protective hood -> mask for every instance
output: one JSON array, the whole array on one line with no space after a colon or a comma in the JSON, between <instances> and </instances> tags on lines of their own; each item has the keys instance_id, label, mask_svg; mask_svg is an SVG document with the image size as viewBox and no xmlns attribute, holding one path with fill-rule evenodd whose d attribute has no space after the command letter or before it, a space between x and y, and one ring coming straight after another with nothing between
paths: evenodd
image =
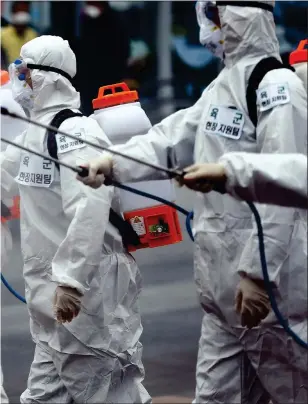
<instances>
[{"instance_id":1,"label":"protective hood","mask_svg":"<svg viewBox=\"0 0 308 404\"><path fill-rule=\"evenodd\" d=\"M224 60L226 66L230 67L242 59L261 57L262 58L273 56L280 60L279 51L279 44L276 36L275 29L274 17L272 12L257 7L226 5L219 5L219 0L217 3L221 27L225 59ZM275 6L275 1L255 1L254 3L266 4L271 6Z\"/></svg>"},{"instance_id":2,"label":"protective hood","mask_svg":"<svg viewBox=\"0 0 308 404\"><path fill-rule=\"evenodd\" d=\"M41 65L48 68L49 67L59 69L63 71L65 75L52 71L47 71L34 68L31 68L31 76L33 88L34 100L34 107L30 114L38 115L47 109L80 108L80 96L71 83L69 79L74 77L76 73L76 58L74 53L71 49L68 42L60 37L54 36L41 36L30 41L23 46L20 53L22 60L28 64Z\"/></svg>"}]
</instances>

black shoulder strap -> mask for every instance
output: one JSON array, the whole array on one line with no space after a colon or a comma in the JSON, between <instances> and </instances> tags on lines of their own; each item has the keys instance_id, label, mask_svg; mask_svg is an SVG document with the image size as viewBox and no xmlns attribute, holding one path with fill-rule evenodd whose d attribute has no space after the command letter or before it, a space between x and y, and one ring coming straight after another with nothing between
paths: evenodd
<instances>
[{"instance_id":1,"label":"black shoulder strap","mask_svg":"<svg viewBox=\"0 0 308 404\"><path fill-rule=\"evenodd\" d=\"M109 220L112 225L118 230L121 235L124 246L132 245L137 246L141 244L140 239L136 232L134 230L130 223L126 222L123 218L112 209L110 209ZM50 126L53 126L58 129L65 120L69 119L74 117L83 116L83 114L74 112L69 109L64 109L55 115L50 124ZM54 158L58 160L58 151L57 147L56 136L57 132L53 131L47 130L47 146L49 155ZM59 171L59 164L55 163L55 164Z\"/></svg>"},{"instance_id":2,"label":"black shoulder strap","mask_svg":"<svg viewBox=\"0 0 308 404\"><path fill-rule=\"evenodd\" d=\"M123 217L115 212L112 208L110 208L109 221L115 228L117 228L122 238L123 245L127 247L127 246L131 245L136 246L140 245L141 243L140 239L138 235L135 231L130 223L123 219Z\"/></svg>"},{"instance_id":3,"label":"black shoulder strap","mask_svg":"<svg viewBox=\"0 0 308 404\"><path fill-rule=\"evenodd\" d=\"M272 70L278 69L285 68L295 71L293 67L282 63L273 57L269 57L261 60L255 67L249 78L246 93L246 100L248 109L248 113L251 120L255 127L257 124L257 108L256 103L257 99L256 96L256 92L258 89L261 82L267 73Z\"/></svg>"},{"instance_id":4,"label":"black shoulder strap","mask_svg":"<svg viewBox=\"0 0 308 404\"><path fill-rule=\"evenodd\" d=\"M11 211L9 207L2 202L2 201L1 199L1 217L7 218L11 217Z\"/></svg>"},{"instance_id":5,"label":"black shoulder strap","mask_svg":"<svg viewBox=\"0 0 308 404\"><path fill-rule=\"evenodd\" d=\"M80 116L84 116L80 113L76 113L69 109L64 109L57 113L52 120L49 126L53 126L58 129L65 120L75 117ZM58 159L58 152L57 147L56 136L57 132L49 130L47 130L47 148L50 156L56 159ZM56 166L59 171L59 164L55 163Z\"/></svg>"}]
</instances>

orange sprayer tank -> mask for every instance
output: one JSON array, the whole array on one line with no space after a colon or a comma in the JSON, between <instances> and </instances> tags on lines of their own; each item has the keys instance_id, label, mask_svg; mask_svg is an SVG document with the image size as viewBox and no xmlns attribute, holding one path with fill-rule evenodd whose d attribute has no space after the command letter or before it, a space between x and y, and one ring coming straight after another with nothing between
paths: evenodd
<instances>
[{"instance_id":1,"label":"orange sprayer tank","mask_svg":"<svg viewBox=\"0 0 308 404\"><path fill-rule=\"evenodd\" d=\"M130 91L125 82L113 85L101 87L97 98L93 100L94 115L92 116L99 124L114 145L126 143L132 137L138 135L145 135L152 126L145 112L138 101L139 97L137 91ZM176 210L166 205L120 189L121 209L126 220L130 222L139 236L142 243L140 247L129 246L128 250L131 252L141 248L154 248L177 243L183 240L179 222L178 213ZM160 197L170 201L175 201L175 192L173 184L170 180L161 180L159 181L145 181L132 184L127 184L137 189Z\"/></svg>"},{"instance_id":2,"label":"orange sprayer tank","mask_svg":"<svg viewBox=\"0 0 308 404\"><path fill-rule=\"evenodd\" d=\"M306 90L307 90L307 86L308 84L307 80L308 60L308 39L307 39L300 41L298 48L290 54L289 61L290 64L295 68L296 72L296 73L303 82Z\"/></svg>"},{"instance_id":3,"label":"orange sprayer tank","mask_svg":"<svg viewBox=\"0 0 308 404\"><path fill-rule=\"evenodd\" d=\"M0 70L0 84L2 88L7 84L9 83L9 74L8 72L4 70Z\"/></svg>"}]
</instances>

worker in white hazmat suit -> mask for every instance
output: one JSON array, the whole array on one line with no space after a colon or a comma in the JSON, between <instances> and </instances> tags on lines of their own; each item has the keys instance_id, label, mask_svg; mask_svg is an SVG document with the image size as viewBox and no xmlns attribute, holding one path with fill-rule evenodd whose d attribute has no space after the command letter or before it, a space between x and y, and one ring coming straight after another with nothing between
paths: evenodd
<instances>
[{"instance_id":1,"label":"worker in white hazmat suit","mask_svg":"<svg viewBox=\"0 0 308 404\"><path fill-rule=\"evenodd\" d=\"M179 183L193 190L201 192L209 192L213 190L224 193L226 192L235 197L243 200L289 207L296 207L302 209L308 209L307 176L307 156L300 154L280 154L278 155L234 152L225 154L219 159L218 163L211 163L197 164L189 167L184 170L187 174L183 178L179 178Z\"/></svg>"},{"instance_id":2,"label":"worker in white hazmat suit","mask_svg":"<svg viewBox=\"0 0 308 404\"><path fill-rule=\"evenodd\" d=\"M9 401L6 393L3 387L3 376L2 367L1 370L1 404L5 404L10 402Z\"/></svg>"},{"instance_id":3,"label":"worker in white hazmat suit","mask_svg":"<svg viewBox=\"0 0 308 404\"><path fill-rule=\"evenodd\" d=\"M122 239L117 229L108 222L111 203L114 210L118 210L118 199L113 188L103 187L97 192L76 181L73 171L62 167L58 170L54 163L9 145L1 157L2 179L2 191L9 192L14 177L19 186L21 201L21 236L27 304L30 315L30 328L36 347L26 389L21 396L21 403L129 403L142 403L152 401L142 384L144 373L141 359L142 347L139 341L142 330L138 300L141 284L140 274L134 259L123 246ZM69 109L77 113L80 105L80 96L69 81L76 73L76 59L68 43L59 37L42 36L25 44L21 49L20 60L10 67L14 98L29 109L31 118L44 124L49 124L61 110ZM59 135L55 137L59 160L74 166L98 155L97 151L83 143L82 138L105 146L111 143L94 120L81 116L74 116L60 124L60 129L81 138L80 142ZM49 149L47 132L35 125L29 125L28 130L16 141L29 148L48 155ZM67 311L68 307L74 309L71 316Z\"/></svg>"},{"instance_id":4,"label":"worker in white hazmat suit","mask_svg":"<svg viewBox=\"0 0 308 404\"><path fill-rule=\"evenodd\" d=\"M11 216L10 208L13 206L13 198L5 197L2 194L1 205L1 271L5 268L8 263L9 255L12 249L13 242L10 228L7 220L9 220ZM0 105L6 107L12 112L18 113L22 116L26 116L22 108L13 98L11 89L11 85L8 72L2 70L0 73L1 82L0 93ZM26 124L21 121L12 122L8 117L1 117L1 138L7 138L12 141L26 129ZM8 398L3 387L3 373L1 367L1 403L9 403ZM5 151L7 144L1 141L1 151ZM18 188L16 183L14 196L18 196Z\"/></svg>"},{"instance_id":5,"label":"worker in white hazmat suit","mask_svg":"<svg viewBox=\"0 0 308 404\"><path fill-rule=\"evenodd\" d=\"M273 2L229 2L197 2L197 10L201 42L224 60L225 67L207 88L194 106L177 112L156 125L144 136L135 137L125 144L113 148L126 154L156 164L182 169L195 163L214 163L226 152L242 151L260 153L307 153L307 94L302 82L291 69L281 67L273 14ZM229 196L213 192L206 194L197 193L194 209L195 262L195 278L204 314L200 341L196 376L197 380L195 403L241 403L284 403L305 404L308 398L307 352L290 338L278 323L274 313L269 312L269 305L262 280L258 236L248 205ZM307 234L306 211L259 204L264 232L266 256L270 279L273 284L279 307L293 329L303 340L307 340ZM162 178L162 173L127 159L107 153L99 159L89 163L89 175L83 182L97 188L108 175L123 182ZM269 71L251 93L248 105L246 94L251 75L265 57L276 67ZM251 106L256 97L256 126ZM234 297L236 288L236 310L234 308Z\"/></svg>"},{"instance_id":6,"label":"worker in white hazmat suit","mask_svg":"<svg viewBox=\"0 0 308 404\"><path fill-rule=\"evenodd\" d=\"M10 210L14 203L13 196L18 196L18 188L17 184L14 184L10 197L1 194L1 267L6 266L8 259L8 255L12 247L12 236L8 225L7 220L11 215ZM5 71L1 71L0 106L4 106L13 112L25 117L25 113L21 106L13 99L11 84L9 80L9 74ZM17 136L23 133L27 126L25 122L21 121L13 121L6 116L1 116L1 139L7 139L14 141ZM7 148L7 144L1 140L1 151L3 151Z\"/></svg>"},{"instance_id":7,"label":"worker in white hazmat suit","mask_svg":"<svg viewBox=\"0 0 308 404\"><path fill-rule=\"evenodd\" d=\"M7 262L8 255L12 248L12 238L11 233L6 223L1 222L1 271L6 264ZM2 364L0 368L1 374L0 373L1 379L1 404L8 403L8 399L7 395L3 386L3 379Z\"/></svg>"},{"instance_id":8,"label":"worker in white hazmat suit","mask_svg":"<svg viewBox=\"0 0 308 404\"><path fill-rule=\"evenodd\" d=\"M6 265L8 256L12 246L12 236L6 220L10 215L9 209L13 206L14 202L13 197L18 195L18 188L17 184L13 184L12 191L10 197L1 194L1 261L2 267ZM10 111L18 114L21 116L25 117L26 115L23 109L13 98L8 72L1 70L0 105L7 108ZM14 141L17 136L22 134L26 130L27 124L22 121L14 121L6 116L1 116L1 139L7 139ZM1 140L1 151L3 151L7 148L7 144Z\"/></svg>"}]
</instances>

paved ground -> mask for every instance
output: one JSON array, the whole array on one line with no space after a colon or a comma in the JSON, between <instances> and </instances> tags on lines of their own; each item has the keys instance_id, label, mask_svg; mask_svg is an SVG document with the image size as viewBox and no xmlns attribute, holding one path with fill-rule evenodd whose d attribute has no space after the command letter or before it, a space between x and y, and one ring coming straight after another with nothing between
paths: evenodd
<instances>
[{"instance_id":1,"label":"paved ground","mask_svg":"<svg viewBox=\"0 0 308 404\"><path fill-rule=\"evenodd\" d=\"M192 400L178 398L183 397L193 398L195 365L201 313L198 306L192 278L192 245L182 225L185 235L185 241L175 246L143 251L135 254L144 278L144 289L141 302L143 316L144 332L142 340L144 347L144 361L146 372L146 386L153 397L161 396L154 403L188 403ZM2 308L1 314L2 326L1 332L2 344L2 364L4 375L4 385L12 403L19 403L19 395L24 390L33 353L33 345L30 339L26 306L21 303L2 286L2 294L1 298ZM15 225L14 233L16 245L12 254L9 267L2 270L10 282L19 292L23 294L22 268L18 244L18 232ZM178 202L183 206L190 207L191 200L189 192L179 191Z\"/></svg>"}]
</instances>

